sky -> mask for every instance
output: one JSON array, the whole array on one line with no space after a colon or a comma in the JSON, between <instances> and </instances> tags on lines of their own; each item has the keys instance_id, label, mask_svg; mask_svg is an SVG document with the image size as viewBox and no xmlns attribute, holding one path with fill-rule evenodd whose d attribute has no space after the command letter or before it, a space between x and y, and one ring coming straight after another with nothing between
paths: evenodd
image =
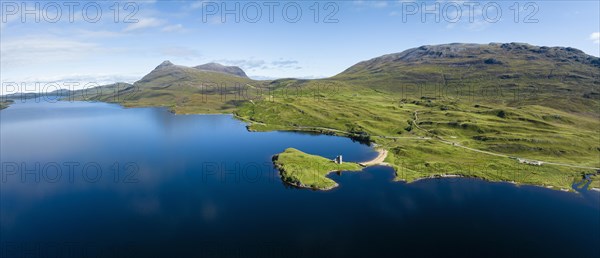
<instances>
[{"instance_id":1,"label":"sky","mask_svg":"<svg viewBox=\"0 0 600 258\"><path fill-rule=\"evenodd\" d=\"M288 78L320 78L332 76L361 61L419 46L458 42L469 43L522 42L534 45L575 47L593 56L600 56L600 1L334 1L291 1L285 2L215 1L118 1L82 1L76 4L72 1L2 1L0 32L0 78L3 94L15 91L38 91L52 83L52 87L75 88L119 82L135 82L165 60L181 65L192 66L212 62L239 66L253 79Z\"/></svg>"}]
</instances>

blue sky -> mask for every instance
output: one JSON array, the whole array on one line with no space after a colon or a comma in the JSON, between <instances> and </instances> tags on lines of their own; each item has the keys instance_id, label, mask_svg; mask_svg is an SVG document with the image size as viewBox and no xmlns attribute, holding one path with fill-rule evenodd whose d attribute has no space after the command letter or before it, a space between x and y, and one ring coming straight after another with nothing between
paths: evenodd
<instances>
[{"instance_id":1,"label":"blue sky","mask_svg":"<svg viewBox=\"0 0 600 258\"><path fill-rule=\"evenodd\" d=\"M457 42L481 43L498 42L524 42L536 45L574 47L596 56L600 55L600 5L598 1L477 1L478 5L468 1L348 1L341 2L315 1L280 2L190 1L139 1L126 7L127 1L101 1L87 8L87 16L83 17L85 1L71 9L61 1L46 6L46 1L11 2L3 0L2 5L0 77L3 83L90 82L101 84L119 81L134 82L150 71L164 60L183 65L195 65L212 62L241 66L252 78L276 78L287 77L320 78L334 75L360 61L424 45ZM226 20L222 21L223 6L238 13L240 21L232 14L225 15ZM123 22L136 8L137 10L127 23ZM102 9L102 15L97 17L94 8ZM273 9L272 23L269 19L270 5ZM283 6L287 6L287 17L283 13ZM296 9L302 10L301 16L296 16ZM117 16L114 11L116 5L120 11ZM256 15L256 9L261 9L261 16Z\"/></svg>"}]
</instances>

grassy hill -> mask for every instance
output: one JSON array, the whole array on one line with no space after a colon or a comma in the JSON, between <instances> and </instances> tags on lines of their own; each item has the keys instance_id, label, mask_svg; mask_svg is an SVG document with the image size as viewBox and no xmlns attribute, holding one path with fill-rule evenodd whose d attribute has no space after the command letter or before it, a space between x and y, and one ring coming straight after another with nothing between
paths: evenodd
<instances>
[{"instance_id":1,"label":"grassy hill","mask_svg":"<svg viewBox=\"0 0 600 258\"><path fill-rule=\"evenodd\" d=\"M482 177L491 180L511 181L556 187L568 188L572 182L580 179L582 174L595 171L581 167L600 167L600 138L599 59L570 48L537 47L524 44L497 44L481 45L450 44L437 46L426 46L362 62L331 78L320 80L278 80L270 83L278 94L264 101L248 103L235 112L240 116L257 122L250 127L256 130L286 129L293 128L368 138L390 150L389 162L397 169L397 179L410 181L421 177L448 174ZM517 157L556 163L576 165L581 168L548 164L534 166L517 163ZM499 154L497 156L469 150L473 149Z\"/></svg>"},{"instance_id":2,"label":"grassy hill","mask_svg":"<svg viewBox=\"0 0 600 258\"><path fill-rule=\"evenodd\" d=\"M557 47L540 47L517 43L499 44L493 43L488 45L470 44L452 44L432 46L424 46L376 58L356 64L334 78L351 84L371 87L378 90L397 94L408 97L453 98L465 101L483 101L510 106L541 105L562 110L598 114L598 100L600 96L600 58L590 56L577 49Z\"/></svg>"},{"instance_id":3,"label":"grassy hill","mask_svg":"<svg viewBox=\"0 0 600 258\"><path fill-rule=\"evenodd\" d=\"M177 113L231 113L248 122L250 130L300 130L342 135L373 142L389 150L388 161L397 171L397 179L410 181L423 177L452 174L565 188L600 166L600 59L572 48L535 46L519 43L493 44L451 44L419 47L361 62L331 78L316 80L283 79L270 81L257 81L247 78L241 69L212 64L195 67L178 66L166 61L133 85L119 84L108 87L110 93L93 95L87 99L115 102L131 107L148 106L164 106ZM545 161L541 167L519 163L517 158Z\"/></svg>"},{"instance_id":4,"label":"grassy hill","mask_svg":"<svg viewBox=\"0 0 600 258\"><path fill-rule=\"evenodd\" d=\"M224 66L212 63L194 67L175 65L166 60L144 77L130 86L118 91L114 91L103 94L94 95L87 99L94 100L116 102L129 107L158 106L166 107L177 113L220 113L231 112L246 100L246 95L254 94L263 83L249 79L240 68Z\"/></svg>"}]
</instances>

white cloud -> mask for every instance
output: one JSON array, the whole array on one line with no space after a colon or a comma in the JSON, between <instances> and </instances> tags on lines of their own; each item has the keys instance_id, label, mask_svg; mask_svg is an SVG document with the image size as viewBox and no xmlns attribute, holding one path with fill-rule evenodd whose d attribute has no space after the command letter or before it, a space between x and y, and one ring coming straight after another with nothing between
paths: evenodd
<instances>
[{"instance_id":1,"label":"white cloud","mask_svg":"<svg viewBox=\"0 0 600 258\"><path fill-rule=\"evenodd\" d=\"M203 7L203 3L208 2L206 1L196 1L190 4L190 6L191 9L197 9Z\"/></svg>"},{"instance_id":2,"label":"white cloud","mask_svg":"<svg viewBox=\"0 0 600 258\"><path fill-rule=\"evenodd\" d=\"M223 65L230 65L237 66L245 70L251 70L263 67L267 64L264 60L257 60L251 59L249 60L218 60L214 62L225 64Z\"/></svg>"},{"instance_id":3,"label":"white cloud","mask_svg":"<svg viewBox=\"0 0 600 258\"><path fill-rule=\"evenodd\" d=\"M302 68L298 66L299 62L295 60L290 60L278 59L280 60L273 61L269 64L272 66L278 68L292 68L297 69Z\"/></svg>"},{"instance_id":4,"label":"white cloud","mask_svg":"<svg viewBox=\"0 0 600 258\"><path fill-rule=\"evenodd\" d=\"M166 26L161 30L164 32L179 32L184 31L183 25L181 24L175 24L177 25L172 25Z\"/></svg>"},{"instance_id":5,"label":"white cloud","mask_svg":"<svg viewBox=\"0 0 600 258\"><path fill-rule=\"evenodd\" d=\"M217 60L213 62L220 63L226 65L230 65L237 66L247 71L256 71L261 70L265 71L276 70L292 70L303 69L299 66L299 62L297 60L287 59L279 58L281 59L270 61L252 59L244 60L246 59L236 60Z\"/></svg>"},{"instance_id":6,"label":"white cloud","mask_svg":"<svg viewBox=\"0 0 600 258\"><path fill-rule=\"evenodd\" d=\"M385 1L375 1L377 2L373 2L373 6L379 8L387 7L388 5L389 4Z\"/></svg>"},{"instance_id":7,"label":"white cloud","mask_svg":"<svg viewBox=\"0 0 600 258\"><path fill-rule=\"evenodd\" d=\"M485 29L491 25L492 23L485 21L482 19L476 19L472 22L468 22L467 29L470 31L481 31ZM452 26L448 28L452 28L454 26Z\"/></svg>"},{"instance_id":8,"label":"white cloud","mask_svg":"<svg viewBox=\"0 0 600 258\"><path fill-rule=\"evenodd\" d=\"M595 32L591 34L589 38L596 44L600 44L600 32Z\"/></svg>"},{"instance_id":9,"label":"white cloud","mask_svg":"<svg viewBox=\"0 0 600 258\"><path fill-rule=\"evenodd\" d=\"M18 19L20 17L15 15L13 16L7 16L6 19L1 19L0 22L0 28L5 28L5 26L14 21Z\"/></svg>"},{"instance_id":10,"label":"white cloud","mask_svg":"<svg viewBox=\"0 0 600 258\"><path fill-rule=\"evenodd\" d=\"M138 22L137 23L133 23L127 26L123 31L127 32L144 29L161 26L161 25L165 24L165 21L163 20L158 19L154 18L140 18Z\"/></svg>"},{"instance_id":11,"label":"white cloud","mask_svg":"<svg viewBox=\"0 0 600 258\"><path fill-rule=\"evenodd\" d=\"M68 39L54 38L27 37L11 40L2 40L0 47L0 52L2 57L1 64L3 68L12 68L26 64L41 63L50 63L66 61L80 60L92 53L97 53L102 50L96 44L92 43L82 42Z\"/></svg>"},{"instance_id":12,"label":"white cloud","mask_svg":"<svg viewBox=\"0 0 600 258\"><path fill-rule=\"evenodd\" d=\"M362 6L378 8L383 8L388 6L388 2L386 1L370 1L356 0L358 1L353 1L353 4L357 6Z\"/></svg>"},{"instance_id":13,"label":"white cloud","mask_svg":"<svg viewBox=\"0 0 600 258\"><path fill-rule=\"evenodd\" d=\"M87 30L81 29L76 31L76 35L79 37L84 38L109 38L122 36L125 34L124 33L112 31L104 30Z\"/></svg>"}]
</instances>

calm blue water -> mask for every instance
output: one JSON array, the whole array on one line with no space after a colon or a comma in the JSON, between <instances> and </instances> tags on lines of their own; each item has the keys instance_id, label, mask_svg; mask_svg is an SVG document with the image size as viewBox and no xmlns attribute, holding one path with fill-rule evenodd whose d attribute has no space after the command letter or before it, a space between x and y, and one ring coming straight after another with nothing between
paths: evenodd
<instances>
[{"instance_id":1,"label":"calm blue water","mask_svg":"<svg viewBox=\"0 0 600 258\"><path fill-rule=\"evenodd\" d=\"M115 105L100 103L30 103L16 104L0 112L0 154L2 178L0 188L0 257L350 257L450 256L473 257L501 256L524 257L600 257L600 195L594 192L575 194L525 186L518 187L505 183L490 183L472 179L447 179L425 180L410 184L392 182L393 170L385 167L371 167L360 173L332 174L341 187L326 193L284 186L271 164L271 156L289 147L331 158L341 153L347 161L367 160L377 155L369 147L341 137L282 132L250 133L245 128L245 124L227 115L199 115L175 116L164 110L155 108L125 109Z\"/></svg>"}]
</instances>

